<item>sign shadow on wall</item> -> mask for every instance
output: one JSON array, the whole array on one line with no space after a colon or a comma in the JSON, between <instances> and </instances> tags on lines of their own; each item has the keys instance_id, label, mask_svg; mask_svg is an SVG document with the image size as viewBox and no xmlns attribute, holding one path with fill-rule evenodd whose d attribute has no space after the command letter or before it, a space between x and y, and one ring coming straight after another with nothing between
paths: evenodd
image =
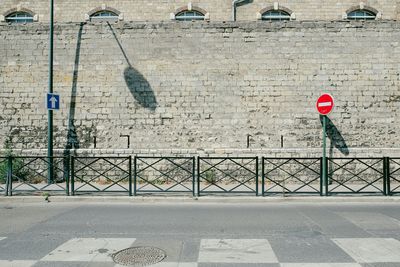
<instances>
[{"instance_id":1,"label":"sign shadow on wall","mask_svg":"<svg viewBox=\"0 0 400 267\"><path fill-rule=\"evenodd\" d=\"M124 71L124 78L127 86L132 95L138 104L144 108L154 111L157 107L157 101L154 93L149 83L145 77L137 70L133 67L128 58L125 51L116 35L116 34L110 23L107 22L108 25L122 53L128 65Z\"/></svg>"},{"instance_id":2,"label":"sign shadow on wall","mask_svg":"<svg viewBox=\"0 0 400 267\"><path fill-rule=\"evenodd\" d=\"M333 148L337 148L343 155L349 155L349 150L347 145L343 137L340 132L334 124L330 119L329 117L326 117L326 133L331 142L330 149L329 153L331 158L333 153ZM323 117L324 116L320 115L320 121L322 125L323 123Z\"/></svg>"}]
</instances>

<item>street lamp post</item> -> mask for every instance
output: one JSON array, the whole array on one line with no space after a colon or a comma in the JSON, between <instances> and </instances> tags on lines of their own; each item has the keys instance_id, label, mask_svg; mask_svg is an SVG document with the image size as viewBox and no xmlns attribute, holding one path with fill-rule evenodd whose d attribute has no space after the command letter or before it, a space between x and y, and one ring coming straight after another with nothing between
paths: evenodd
<instances>
[{"instance_id":1,"label":"street lamp post","mask_svg":"<svg viewBox=\"0 0 400 267\"><path fill-rule=\"evenodd\" d=\"M54 0L50 0L50 15L49 38L49 70L48 91L50 94L53 93L53 52L54 46L53 42L54 36ZM48 153L47 151L48 159L48 183L52 183L53 179L53 174L54 170L53 163L53 110L48 108Z\"/></svg>"}]
</instances>

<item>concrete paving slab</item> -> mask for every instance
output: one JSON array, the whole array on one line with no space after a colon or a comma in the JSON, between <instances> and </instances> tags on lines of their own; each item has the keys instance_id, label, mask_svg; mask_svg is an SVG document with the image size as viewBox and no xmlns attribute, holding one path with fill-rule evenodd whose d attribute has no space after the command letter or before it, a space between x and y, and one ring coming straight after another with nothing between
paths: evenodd
<instances>
[{"instance_id":1,"label":"concrete paving slab","mask_svg":"<svg viewBox=\"0 0 400 267\"><path fill-rule=\"evenodd\" d=\"M73 261L96 262L112 262L111 255L118 251L126 248L131 247L135 240L134 238L75 238L66 242L57 248L41 259L43 261Z\"/></svg>"},{"instance_id":2,"label":"concrete paving slab","mask_svg":"<svg viewBox=\"0 0 400 267\"><path fill-rule=\"evenodd\" d=\"M334 239L332 240L356 261L356 262L363 263L395 262L400 263L400 241L392 238L342 238L338 239Z\"/></svg>"},{"instance_id":3,"label":"concrete paving slab","mask_svg":"<svg viewBox=\"0 0 400 267\"><path fill-rule=\"evenodd\" d=\"M199 258L198 262L228 263L277 263L278 261L268 240L262 239L202 239L200 245Z\"/></svg>"}]
</instances>

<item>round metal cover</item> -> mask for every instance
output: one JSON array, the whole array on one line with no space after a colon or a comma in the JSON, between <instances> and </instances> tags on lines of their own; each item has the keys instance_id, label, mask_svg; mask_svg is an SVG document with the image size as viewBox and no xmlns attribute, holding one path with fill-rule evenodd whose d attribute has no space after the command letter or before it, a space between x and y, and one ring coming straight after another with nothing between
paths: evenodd
<instances>
[{"instance_id":1,"label":"round metal cover","mask_svg":"<svg viewBox=\"0 0 400 267\"><path fill-rule=\"evenodd\" d=\"M152 247L130 247L117 252L112 255L113 261L118 264L126 266L133 266L138 267L151 265L157 263L161 261L166 257L166 253L162 250L158 248Z\"/></svg>"}]
</instances>

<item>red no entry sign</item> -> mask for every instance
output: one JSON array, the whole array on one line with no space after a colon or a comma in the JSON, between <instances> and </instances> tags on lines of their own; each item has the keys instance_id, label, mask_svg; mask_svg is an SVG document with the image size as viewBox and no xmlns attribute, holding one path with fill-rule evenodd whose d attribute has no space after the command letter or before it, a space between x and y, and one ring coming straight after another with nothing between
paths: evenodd
<instances>
[{"instance_id":1,"label":"red no entry sign","mask_svg":"<svg viewBox=\"0 0 400 267\"><path fill-rule=\"evenodd\" d=\"M333 97L329 94L325 93L319 97L316 103L316 107L318 111L321 115L325 115L329 114L332 110L334 106L334 101Z\"/></svg>"}]
</instances>

